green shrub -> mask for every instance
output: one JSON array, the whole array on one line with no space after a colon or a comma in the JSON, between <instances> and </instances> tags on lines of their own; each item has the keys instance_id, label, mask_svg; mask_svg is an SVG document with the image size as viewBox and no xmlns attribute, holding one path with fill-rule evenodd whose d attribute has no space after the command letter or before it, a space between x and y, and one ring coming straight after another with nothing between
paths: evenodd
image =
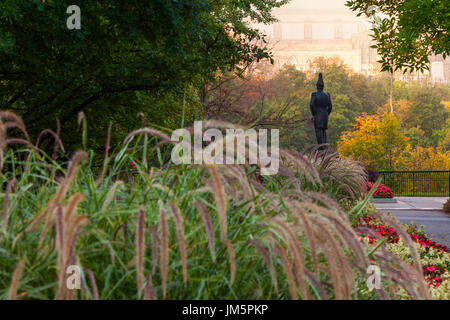
<instances>
[{"instance_id":1,"label":"green shrub","mask_svg":"<svg viewBox=\"0 0 450 320\"><path fill-rule=\"evenodd\" d=\"M447 213L450 213L450 199L448 199L444 205L443 207L443 211Z\"/></svg>"}]
</instances>

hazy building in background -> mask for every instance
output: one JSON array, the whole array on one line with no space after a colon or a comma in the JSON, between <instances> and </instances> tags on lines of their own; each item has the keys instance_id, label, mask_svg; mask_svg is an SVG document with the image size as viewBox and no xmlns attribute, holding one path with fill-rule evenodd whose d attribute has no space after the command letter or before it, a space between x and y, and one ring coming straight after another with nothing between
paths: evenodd
<instances>
[{"instance_id":1,"label":"hazy building in background","mask_svg":"<svg viewBox=\"0 0 450 320\"><path fill-rule=\"evenodd\" d=\"M365 17L357 17L355 13L345 6L346 0L292 0L289 4L273 11L279 21L273 25L256 25L255 27L266 34L275 56L274 72L286 64L290 64L303 71L311 70L311 63L317 56L332 57L338 56L352 71L369 76L377 76L380 68L378 62L376 49L370 48L373 42L370 36L371 26ZM441 56L431 57L430 69L432 82L450 82L450 59L444 61ZM420 74L413 74L403 77L404 81L420 80Z\"/></svg>"},{"instance_id":2,"label":"hazy building in background","mask_svg":"<svg viewBox=\"0 0 450 320\"><path fill-rule=\"evenodd\" d=\"M435 83L450 83L450 58L448 57L444 60L442 56L443 55L435 55L431 57L430 58L430 66L431 80Z\"/></svg>"}]
</instances>

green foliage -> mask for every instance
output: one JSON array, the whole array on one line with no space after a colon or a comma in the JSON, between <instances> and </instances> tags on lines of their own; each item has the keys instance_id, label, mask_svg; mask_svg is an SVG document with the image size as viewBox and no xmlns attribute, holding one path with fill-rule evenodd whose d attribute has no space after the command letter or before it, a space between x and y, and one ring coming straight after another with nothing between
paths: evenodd
<instances>
[{"instance_id":1,"label":"green foliage","mask_svg":"<svg viewBox=\"0 0 450 320\"><path fill-rule=\"evenodd\" d=\"M69 1L9 0L0 2L0 106L21 114L29 125L29 131L35 138L42 129L55 128L55 117L59 118L63 129L62 134L68 149L73 150L79 146L72 133L77 129L76 118L81 110L91 119L95 118L99 131L91 130L91 143L99 148L105 139L100 134L111 120L122 136L139 122L136 113L143 112L155 123L169 126L178 120L181 113L180 103L188 87L190 99L196 100L197 90L205 79L211 79L216 72L239 71L245 64L270 58L268 50L264 46L263 36L248 26L248 21L270 23L274 21L270 9L283 5L287 0L264 1L260 0L231 1L227 0L197 0L109 1L86 0L81 3L81 30L70 30L66 27L67 7L73 3Z\"/></svg>"},{"instance_id":2,"label":"green foliage","mask_svg":"<svg viewBox=\"0 0 450 320\"><path fill-rule=\"evenodd\" d=\"M45 153L30 147L2 150L0 183L7 186L0 196L5 212L2 216L0 236L0 297L26 299L250 299L378 299L382 293L368 293L364 286L370 250L357 239L346 214L327 191L336 192L335 184L340 184L340 191L333 193L337 201L351 194L360 196L360 185L366 179L358 163L339 159L333 153L304 155L290 151L281 151L283 171L272 177L261 177L258 166L220 166L212 167L165 164L164 157L167 150L153 148L165 134L154 130L144 137L140 131L131 133L125 143L104 157L105 171L93 167L94 150L78 151L69 162L55 161ZM391 277L382 284L388 292L402 288L412 296L424 296L416 286L404 286L406 265L395 264ZM81 267L83 290L66 290L67 268L70 264ZM2 112L0 125L3 129L5 123L26 133L22 120L10 112ZM379 262L383 270L393 257L384 255L385 260ZM355 208L359 213L368 201L364 201Z\"/></svg>"},{"instance_id":3,"label":"green foliage","mask_svg":"<svg viewBox=\"0 0 450 320\"><path fill-rule=\"evenodd\" d=\"M307 149L316 144L314 129L309 107L309 101L317 80L317 75L310 71L304 73L293 66L286 65L271 78L264 78L260 72L256 72L243 79L231 79L211 94L210 103L212 107L208 115L254 127L274 127L280 129L280 140L282 147L299 151ZM333 111L329 118L328 141L332 148L336 148L346 132L354 131L353 125L361 114L376 115L380 117L390 112L389 97L390 79L386 76L367 78L349 71L339 58L319 58L313 61L315 71L324 73L326 91L330 92L333 102ZM448 101L450 85L432 85L426 82L418 83L413 81L408 83L397 80L393 84L393 105L394 113L399 122L396 132L410 139L410 145L414 150L418 147L433 147L445 152L450 144ZM379 154L379 164L386 168L395 165L395 161L388 162L396 159L394 148L389 149L389 139L396 139L395 133L383 128L388 137L374 145L374 152ZM406 159L399 159L402 167L408 164ZM381 137L382 131L373 134ZM258 70L264 70L264 66L258 66ZM366 145L365 140L361 139L362 145Z\"/></svg>"},{"instance_id":4,"label":"green foliage","mask_svg":"<svg viewBox=\"0 0 450 320\"><path fill-rule=\"evenodd\" d=\"M353 227L357 228L362 217L374 215L377 211L376 207L374 203L368 201L372 198L369 192L365 199L352 200L346 199L339 201L340 206L347 212L349 212L348 216L351 223ZM354 209L359 209L357 210Z\"/></svg>"},{"instance_id":5,"label":"green foliage","mask_svg":"<svg viewBox=\"0 0 450 320\"><path fill-rule=\"evenodd\" d=\"M356 119L356 123L353 131L345 132L339 143L339 153L344 157L352 157L361 161L367 165L381 169L392 169L393 165L397 162L409 147L408 140L402 133L400 129L400 122L399 118L392 114L385 114L381 117L364 114Z\"/></svg>"},{"instance_id":6,"label":"green foliage","mask_svg":"<svg viewBox=\"0 0 450 320\"><path fill-rule=\"evenodd\" d=\"M426 87L418 90L412 95L411 99L412 103L411 107L408 111L408 121L407 125L411 127L419 126L423 131L426 139L425 144L437 146L439 139L439 135L435 136L434 132L443 128L449 116L449 111L442 106L441 102L444 98L444 93L440 94L436 94L435 90L431 91Z\"/></svg>"},{"instance_id":7,"label":"green foliage","mask_svg":"<svg viewBox=\"0 0 450 320\"><path fill-rule=\"evenodd\" d=\"M449 34L450 22L448 18L450 13L447 1L435 0L424 1L420 0L351 0L346 3L352 10L357 12L358 16L365 15L373 20L374 24L372 31L378 52L381 56L382 70L391 72L398 69L406 71L423 70L428 69L429 58L433 53L442 54L444 58L450 54L450 38Z\"/></svg>"},{"instance_id":8,"label":"green foliage","mask_svg":"<svg viewBox=\"0 0 450 320\"><path fill-rule=\"evenodd\" d=\"M128 152L122 149L110 164L110 173L96 183L97 174L90 164L81 164L79 175L74 180L67 198L71 201L72 197L79 193L86 199L80 203L78 216L82 214L89 219L89 223L82 231L75 248L77 257L76 262L84 268L83 284L87 290L75 294L78 299L94 299L94 290L85 270L91 270L94 276L100 299L139 299L136 289L136 236L137 213L141 203L145 211L145 237L154 245L149 229L160 230L160 203L175 203L180 209L184 218L184 232L188 250L188 285L183 285L179 243L176 236L176 227L169 206L163 205L168 214L169 238L169 272L166 299L292 299L287 281L284 275L283 261L279 259L271 248L271 238L267 238L267 233L273 226L269 221L277 215L270 206L275 197L262 191L255 193L255 197L249 201L230 199L230 206L227 212L228 237L232 243L236 256L235 262L231 262L227 248L219 239L220 225L213 194L201 186L207 175L204 168L194 168L170 167L155 174L156 168L152 169L150 174L144 172L144 165L139 159L143 148L139 147ZM22 172L17 182L17 191L9 194L10 202L8 221L0 235L1 251L0 297L7 298L12 274L19 259L25 259L27 267L20 281L20 292L27 292L21 297L29 299L53 299L57 297L58 252L53 249L54 234L45 232L43 226L29 232L23 233L51 201L61 184L56 181L56 173L66 174L65 164L47 163L38 155L31 153L23 169L24 162L18 161L23 150L17 152L9 150L5 158L6 166L12 169L1 176L3 184L12 177L11 172ZM163 299L162 274L158 261L156 272L152 272L154 247L150 244L145 253L144 268L146 274L150 274L156 298ZM196 201L204 202L214 225L213 233L216 246L216 262L208 249L208 239L199 211L192 204ZM278 293L275 289L263 256L248 241L258 241L270 247L269 255L278 280ZM311 253L306 238L299 235L308 268L312 268ZM133 174L129 165L130 160L137 164L137 171ZM329 275L321 272L320 281L330 281ZM327 287L326 294L331 298L335 296L334 291ZM316 282L312 282L309 295L313 296ZM353 297L364 298L365 294L359 291ZM236 263L236 275L231 277L233 268L232 263ZM20 237L19 246L14 245L16 237ZM124 179L125 184L118 184L118 178ZM286 221L292 223L287 210ZM279 186L277 192L281 193L283 187ZM326 259L322 258L320 263L326 263ZM320 291L319 297L326 291ZM234 283L229 282L234 276ZM3 202L6 194L2 194Z\"/></svg>"},{"instance_id":9,"label":"green foliage","mask_svg":"<svg viewBox=\"0 0 450 320\"><path fill-rule=\"evenodd\" d=\"M329 120L329 127L327 136L329 140L332 144L334 146L344 132L348 131L351 126L351 120L343 115L342 113L336 112ZM333 108L337 107L336 106L333 101Z\"/></svg>"},{"instance_id":10,"label":"green foliage","mask_svg":"<svg viewBox=\"0 0 450 320\"><path fill-rule=\"evenodd\" d=\"M401 123L404 134L411 139L411 145L414 149L418 146L425 147L443 147L442 150L450 150L445 144L447 133L449 132L450 110L446 105L449 98L450 90L450 85L435 85L411 83L406 84L397 80L394 84L394 102L393 100L394 113L401 118ZM377 113L382 114L390 108L386 105L378 109Z\"/></svg>"},{"instance_id":11,"label":"green foliage","mask_svg":"<svg viewBox=\"0 0 450 320\"><path fill-rule=\"evenodd\" d=\"M444 205L443 207L443 211L447 213L450 213L450 199L448 199Z\"/></svg>"},{"instance_id":12,"label":"green foliage","mask_svg":"<svg viewBox=\"0 0 450 320\"><path fill-rule=\"evenodd\" d=\"M272 79L261 78L257 75L250 77L245 81L238 79L240 85L235 87L235 96L244 96L242 100L235 99L223 107L224 113L219 115L233 122L240 122L251 126L262 127L270 126L280 128L280 139L282 147L289 149L302 150L316 144L314 129L309 104L312 92L316 91L317 74L310 72L303 72L292 66L285 65ZM381 89L376 87L377 81L370 81L362 76L351 72L338 58L328 58L321 57L314 60L312 64L313 69L323 73L325 82L325 91L330 93L333 103L333 110L329 120L328 140L332 148L336 148L339 138L343 132L351 129L351 125L362 112L375 113L378 106L385 103L387 98L386 93L380 93ZM249 115L245 113L235 114L236 109L241 110L250 109ZM221 101L222 95L218 95L216 100ZM255 120L254 114L259 115Z\"/></svg>"}]
</instances>

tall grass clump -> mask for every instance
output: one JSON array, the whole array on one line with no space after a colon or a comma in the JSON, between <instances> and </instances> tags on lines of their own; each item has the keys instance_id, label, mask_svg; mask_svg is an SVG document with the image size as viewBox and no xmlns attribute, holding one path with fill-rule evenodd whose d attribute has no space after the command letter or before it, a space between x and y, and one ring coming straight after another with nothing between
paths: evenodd
<instances>
[{"instance_id":1,"label":"tall grass clump","mask_svg":"<svg viewBox=\"0 0 450 320\"><path fill-rule=\"evenodd\" d=\"M334 153L313 150L308 154L282 150L279 174L271 177L261 176L257 165L229 165L217 166L185 165L175 166L169 162L171 140L168 132L143 127L129 134L121 146L110 150L110 126L100 171L95 164L95 153L91 150L78 151L67 161L61 160L64 152L58 132L51 133L55 142L51 156L29 141L25 126L18 115L2 110L0 118L1 175L3 216L0 237L0 298L13 299L380 299L399 298L398 292L405 292L412 298L427 298L422 278L418 277L418 266L410 267L387 252L372 252L361 242L352 227L348 215L337 203L344 198L359 198L363 193L365 174L359 163L339 159ZM366 271L373 256L378 259L382 270L388 270L381 289L372 293L365 288ZM81 267L81 285L79 290L71 290L66 285L69 275L66 268L73 265ZM8 129L15 127L23 138L8 138ZM86 119L81 117L83 121L82 145L87 146ZM14 142L20 143L14 148L8 146Z\"/></svg>"}]
</instances>

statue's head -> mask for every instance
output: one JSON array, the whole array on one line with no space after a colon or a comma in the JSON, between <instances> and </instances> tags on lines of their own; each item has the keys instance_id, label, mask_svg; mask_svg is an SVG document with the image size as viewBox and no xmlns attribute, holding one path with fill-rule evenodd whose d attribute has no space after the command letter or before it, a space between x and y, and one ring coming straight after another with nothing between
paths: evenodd
<instances>
[{"instance_id":1,"label":"statue's head","mask_svg":"<svg viewBox=\"0 0 450 320\"><path fill-rule=\"evenodd\" d=\"M316 84L318 90L323 90L324 88L324 83L322 73L319 73L319 78L317 82L317 86Z\"/></svg>"}]
</instances>

